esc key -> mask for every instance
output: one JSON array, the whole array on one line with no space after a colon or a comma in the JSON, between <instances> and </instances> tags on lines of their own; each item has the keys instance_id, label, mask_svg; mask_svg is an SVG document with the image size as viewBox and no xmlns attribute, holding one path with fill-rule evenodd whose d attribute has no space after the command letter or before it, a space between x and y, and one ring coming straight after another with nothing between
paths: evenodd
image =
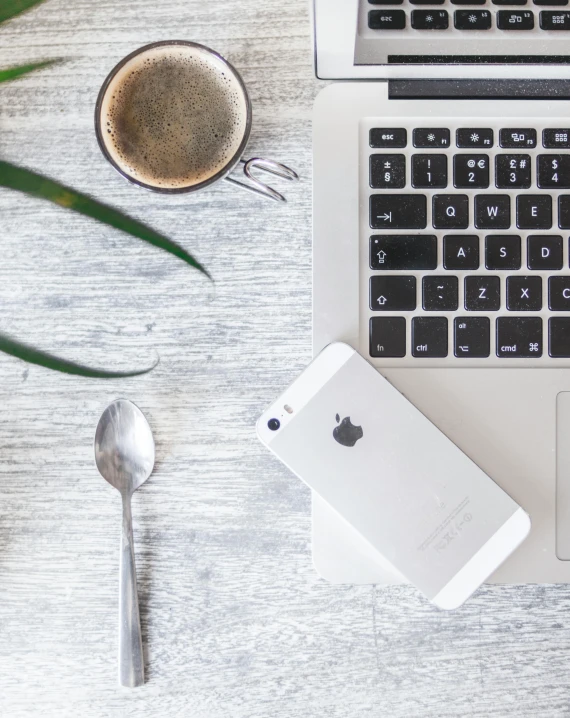
<instances>
[{"instance_id":1,"label":"esc key","mask_svg":"<svg viewBox=\"0 0 570 718\"><path fill-rule=\"evenodd\" d=\"M404 128L371 128L369 138L370 148L402 148L407 146L407 130Z\"/></svg>"}]
</instances>

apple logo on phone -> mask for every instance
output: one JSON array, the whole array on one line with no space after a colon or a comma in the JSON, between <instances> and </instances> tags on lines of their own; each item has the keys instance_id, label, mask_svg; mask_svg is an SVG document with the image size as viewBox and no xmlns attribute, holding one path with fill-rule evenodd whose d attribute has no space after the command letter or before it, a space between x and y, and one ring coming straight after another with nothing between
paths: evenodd
<instances>
[{"instance_id":1,"label":"apple logo on phone","mask_svg":"<svg viewBox=\"0 0 570 718\"><path fill-rule=\"evenodd\" d=\"M345 417L341 422L339 414L336 414L336 420L339 425L334 428L333 433L333 437L340 445L348 447L353 447L359 439L363 438L363 432L362 427L353 425L349 417Z\"/></svg>"}]
</instances>

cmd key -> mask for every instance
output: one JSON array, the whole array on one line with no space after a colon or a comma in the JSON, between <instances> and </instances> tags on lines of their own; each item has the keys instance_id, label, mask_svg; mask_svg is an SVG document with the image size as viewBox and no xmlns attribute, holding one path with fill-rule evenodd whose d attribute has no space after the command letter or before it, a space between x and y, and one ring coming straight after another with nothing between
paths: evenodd
<instances>
[{"instance_id":1,"label":"cmd key","mask_svg":"<svg viewBox=\"0 0 570 718\"><path fill-rule=\"evenodd\" d=\"M375 194L370 197L370 228L375 229L424 229L427 224L427 203L426 196L421 194L387 194Z\"/></svg>"},{"instance_id":2,"label":"cmd key","mask_svg":"<svg viewBox=\"0 0 570 718\"><path fill-rule=\"evenodd\" d=\"M541 317L499 317L496 322L496 355L501 358L528 358L541 357L543 352L543 326Z\"/></svg>"}]
</instances>

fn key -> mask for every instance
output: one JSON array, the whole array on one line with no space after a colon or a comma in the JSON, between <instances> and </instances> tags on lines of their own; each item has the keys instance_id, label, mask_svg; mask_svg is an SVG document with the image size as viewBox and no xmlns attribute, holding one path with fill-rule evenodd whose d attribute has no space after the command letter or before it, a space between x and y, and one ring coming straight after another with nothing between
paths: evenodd
<instances>
[{"instance_id":1,"label":"fn key","mask_svg":"<svg viewBox=\"0 0 570 718\"><path fill-rule=\"evenodd\" d=\"M406 354L406 321L404 317L374 317L370 319L370 356L377 358L404 357Z\"/></svg>"}]
</instances>

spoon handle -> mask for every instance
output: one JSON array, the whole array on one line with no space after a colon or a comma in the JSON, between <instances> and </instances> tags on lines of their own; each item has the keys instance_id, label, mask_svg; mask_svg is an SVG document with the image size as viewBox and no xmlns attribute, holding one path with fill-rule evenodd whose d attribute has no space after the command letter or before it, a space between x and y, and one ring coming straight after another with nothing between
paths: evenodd
<instances>
[{"instance_id":1,"label":"spoon handle","mask_svg":"<svg viewBox=\"0 0 570 718\"><path fill-rule=\"evenodd\" d=\"M144 665L137 588L131 508L131 495L125 491L123 495L123 515L120 560L120 589L119 612L119 684L128 687L136 687L144 684Z\"/></svg>"}]
</instances>

